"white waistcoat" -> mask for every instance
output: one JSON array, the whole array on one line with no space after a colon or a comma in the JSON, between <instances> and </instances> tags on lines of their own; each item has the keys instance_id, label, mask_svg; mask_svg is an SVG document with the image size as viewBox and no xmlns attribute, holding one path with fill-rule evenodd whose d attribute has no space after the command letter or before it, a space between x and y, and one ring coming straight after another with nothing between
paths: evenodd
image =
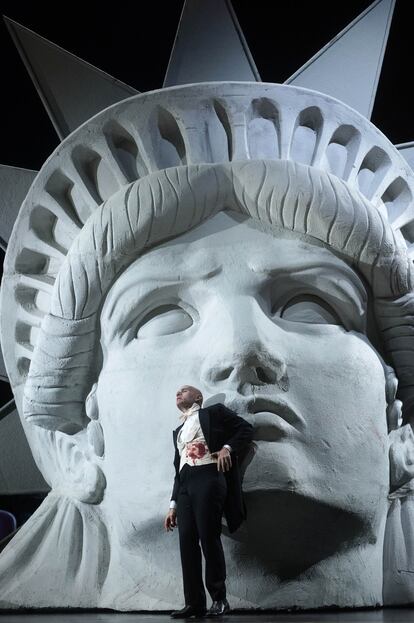
<instances>
[{"instance_id":1,"label":"white waistcoat","mask_svg":"<svg viewBox=\"0 0 414 623\"><path fill-rule=\"evenodd\" d=\"M194 402L191 408L184 412L186 418L184 423L177 436L177 446L180 456L180 471L186 462L190 466L202 465L210 463L217 463L217 458L212 458L201 428L199 418L199 412L200 406Z\"/></svg>"}]
</instances>

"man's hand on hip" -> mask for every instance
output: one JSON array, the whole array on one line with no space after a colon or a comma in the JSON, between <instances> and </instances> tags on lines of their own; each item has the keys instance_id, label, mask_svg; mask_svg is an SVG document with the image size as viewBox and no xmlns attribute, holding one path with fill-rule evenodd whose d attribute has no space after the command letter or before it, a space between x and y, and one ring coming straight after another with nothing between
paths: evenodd
<instances>
[{"instance_id":1,"label":"man's hand on hip","mask_svg":"<svg viewBox=\"0 0 414 623\"><path fill-rule=\"evenodd\" d=\"M211 453L212 458L217 458L217 467L218 471L229 471L232 465L231 456L230 451L224 447L218 452Z\"/></svg>"},{"instance_id":2,"label":"man's hand on hip","mask_svg":"<svg viewBox=\"0 0 414 623\"><path fill-rule=\"evenodd\" d=\"M178 526L177 525L177 521L176 510L172 508L169 511L165 518L164 522L164 526L167 532L168 531L172 531L174 527Z\"/></svg>"}]
</instances>

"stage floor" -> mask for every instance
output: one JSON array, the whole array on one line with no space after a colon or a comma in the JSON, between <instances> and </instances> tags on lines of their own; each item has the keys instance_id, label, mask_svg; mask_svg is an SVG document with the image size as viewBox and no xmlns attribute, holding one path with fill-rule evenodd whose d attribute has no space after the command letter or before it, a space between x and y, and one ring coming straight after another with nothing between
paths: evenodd
<instances>
[{"instance_id":1,"label":"stage floor","mask_svg":"<svg viewBox=\"0 0 414 623\"><path fill-rule=\"evenodd\" d=\"M372 623L401 623L405 622L414 623L414 608L389 608L384 609L349 611L338 611L279 613L232 613L218 619L225 623ZM104 611L96 612L79 612L65 613L61 612L35 613L30 612L22 613L0 612L1 623L44 623L166 623L174 620L167 614L125 613ZM188 621L200 622L209 620L192 618Z\"/></svg>"}]
</instances>

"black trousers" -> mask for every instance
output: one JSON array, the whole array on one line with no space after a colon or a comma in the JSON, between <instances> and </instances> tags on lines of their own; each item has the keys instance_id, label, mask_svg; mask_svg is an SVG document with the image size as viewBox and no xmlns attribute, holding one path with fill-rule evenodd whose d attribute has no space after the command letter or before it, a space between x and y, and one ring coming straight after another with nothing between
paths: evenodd
<instances>
[{"instance_id":1,"label":"black trousers","mask_svg":"<svg viewBox=\"0 0 414 623\"><path fill-rule=\"evenodd\" d=\"M205 581L207 589L213 601L225 599L226 595L225 581L226 577L225 560L221 540L221 536L223 508L227 492L227 485L224 473L217 470L217 463L198 466L184 465L180 472L180 486L177 503L177 518L183 578L185 604L198 607L206 607L206 595L202 578L202 564L200 542L205 560Z\"/></svg>"}]
</instances>

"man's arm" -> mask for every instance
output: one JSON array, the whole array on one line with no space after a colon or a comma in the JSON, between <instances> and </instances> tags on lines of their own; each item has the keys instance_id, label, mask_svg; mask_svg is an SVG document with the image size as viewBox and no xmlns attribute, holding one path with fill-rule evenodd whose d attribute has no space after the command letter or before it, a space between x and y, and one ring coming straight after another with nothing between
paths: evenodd
<instances>
[{"instance_id":1,"label":"man's arm","mask_svg":"<svg viewBox=\"0 0 414 623\"><path fill-rule=\"evenodd\" d=\"M174 465L175 469L174 483L170 503L169 510L165 518L164 522L164 526L167 531L172 531L177 524L177 514L176 508L177 504L176 501L178 496L179 482L179 476L178 471L180 458L179 455L175 440L174 434L173 432L173 437L175 449Z\"/></svg>"},{"instance_id":2,"label":"man's arm","mask_svg":"<svg viewBox=\"0 0 414 623\"><path fill-rule=\"evenodd\" d=\"M170 508L175 508L177 504L178 492L180 483L179 480L178 465L179 467L180 458L178 449L175 445L175 455L174 460L175 474L173 488L171 496L170 504Z\"/></svg>"},{"instance_id":3,"label":"man's arm","mask_svg":"<svg viewBox=\"0 0 414 623\"><path fill-rule=\"evenodd\" d=\"M178 491L179 487L179 476L175 475L173 488L170 501L170 509L172 508L176 508L177 504Z\"/></svg>"},{"instance_id":4,"label":"man's arm","mask_svg":"<svg viewBox=\"0 0 414 623\"><path fill-rule=\"evenodd\" d=\"M228 443L224 444L221 450L212 454L217 460L217 469L220 471L228 471L232 466L231 452L234 452L238 454L246 448L251 442L253 435L253 426L237 414L220 403L219 407L221 420L226 438Z\"/></svg>"},{"instance_id":5,"label":"man's arm","mask_svg":"<svg viewBox=\"0 0 414 623\"><path fill-rule=\"evenodd\" d=\"M254 430L252 425L233 411L224 405L220 405L221 416L223 419L223 424L226 431L230 436L226 439L226 443L224 447L229 444L232 452L239 453L249 445L252 440Z\"/></svg>"}]
</instances>

